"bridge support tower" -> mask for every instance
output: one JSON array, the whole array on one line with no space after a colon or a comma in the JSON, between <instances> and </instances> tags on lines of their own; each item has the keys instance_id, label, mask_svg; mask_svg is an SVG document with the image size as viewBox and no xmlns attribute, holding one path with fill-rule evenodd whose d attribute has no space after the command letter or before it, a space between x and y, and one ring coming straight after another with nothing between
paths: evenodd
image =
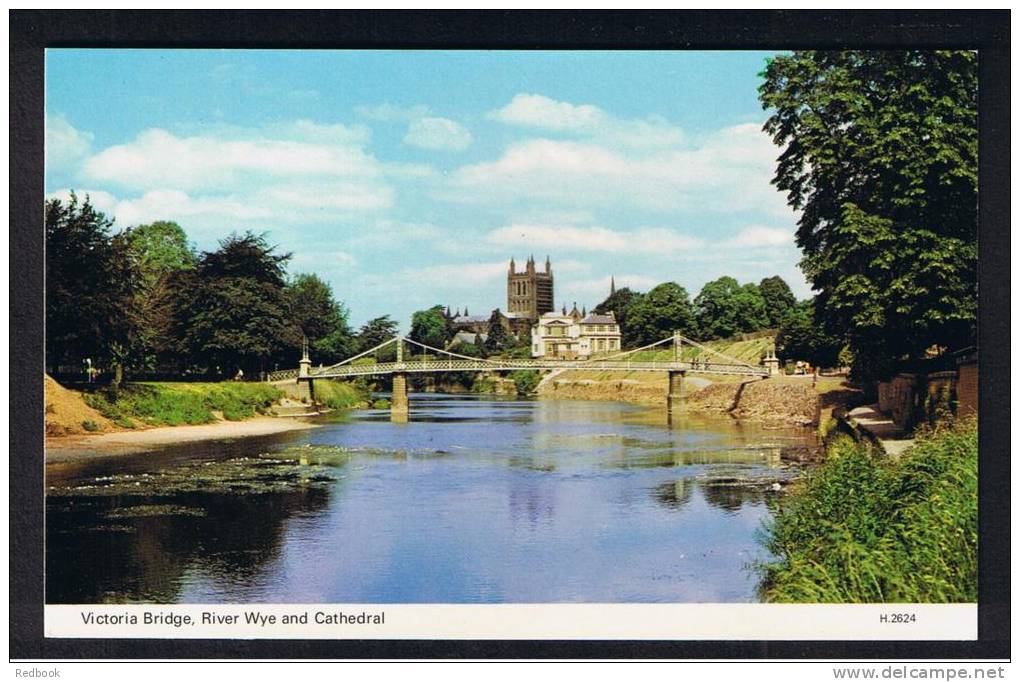
<instances>
[{"instance_id":1,"label":"bridge support tower","mask_svg":"<svg viewBox=\"0 0 1020 682\"><path fill-rule=\"evenodd\" d=\"M407 373L399 371L392 374L391 420L395 422L404 422L408 421L409 411L409 402L407 388ZM396 345L396 361L400 367L403 367L403 338L398 338Z\"/></svg>"},{"instance_id":2,"label":"bridge support tower","mask_svg":"<svg viewBox=\"0 0 1020 682\"><path fill-rule=\"evenodd\" d=\"M683 407L684 403L684 379L686 374L686 370L668 371L669 381L667 399L668 410L672 412Z\"/></svg>"},{"instance_id":3,"label":"bridge support tower","mask_svg":"<svg viewBox=\"0 0 1020 682\"><path fill-rule=\"evenodd\" d=\"M313 380L310 375L311 361L309 356L307 339L304 339L302 357L299 363L299 370L297 382L299 398L313 406L315 405L314 385Z\"/></svg>"}]
</instances>

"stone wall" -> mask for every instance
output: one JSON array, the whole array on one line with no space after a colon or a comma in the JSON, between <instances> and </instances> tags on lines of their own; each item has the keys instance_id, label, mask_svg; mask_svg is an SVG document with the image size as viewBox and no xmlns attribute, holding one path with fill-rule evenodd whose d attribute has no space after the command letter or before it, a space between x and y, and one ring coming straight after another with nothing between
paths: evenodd
<instances>
[{"instance_id":1,"label":"stone wall","mask_svg":"<svg viewBox=\"0 0 1020 682\"><path fill-rule=\"evenodd\" d=\"M957 415L964 416L978 414L978 366L976 352L962 357L958 360L956 396L957 400Z\"/></svg>"},{"instance_id":2,"label":"stone wall","mask_svg":"<svg viewBox=\"0 0 1020 682\"><path fill-rule=\"evenodd\" d=\"M899 374L890 381L878 383L878 406L880 411L890 416L898 427L908 431L922 422L932 420L946 413L962 416L976 414L978 407L978 369L976 351L959 356L956 371L945 371L926 374Z\"/></svg>"}]
</instances>

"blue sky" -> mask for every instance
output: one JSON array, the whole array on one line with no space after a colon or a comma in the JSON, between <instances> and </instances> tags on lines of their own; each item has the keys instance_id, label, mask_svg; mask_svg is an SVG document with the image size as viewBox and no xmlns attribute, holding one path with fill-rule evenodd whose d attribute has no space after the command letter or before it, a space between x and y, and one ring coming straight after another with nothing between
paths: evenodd
<instances>
[{"instance_id":1,"label":"blue sky","mask_svg":"<svg viewBox=\"0 0 1020 682\"><path fill-rule=\"evenodd\" d=\"M508 259L552 258L557 304L594 306L606 296L611 274L619 285L645 291L658 282L677 281L694 297L705 282L729 274L746 283L779 273L801 298L809 295L793 240L796 216L770 183L778 150L760 130L766 116L757 101L758 76L768 52L624 52L109 50L50 49L47 53L47 195L86 194L121 227L164 219L179 222L200 249L209 250L232 231L267 232L271 242L294 254L290 272L314 271L331 283L356 324L389 313L406 328L411 312L439 303L481 314L505 305L505 276Z\"/></svg>"}]
</instances>

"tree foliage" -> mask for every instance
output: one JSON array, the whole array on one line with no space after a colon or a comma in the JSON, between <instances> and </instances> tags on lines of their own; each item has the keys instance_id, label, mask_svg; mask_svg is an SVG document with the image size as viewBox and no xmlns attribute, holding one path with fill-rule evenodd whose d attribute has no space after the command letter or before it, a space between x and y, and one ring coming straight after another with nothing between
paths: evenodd
<instances>
[{"instance_id":1,"label":"tree foliage","mask_svg":"<svg viewBox=\"0 0 1020 682\"><path fill-rule=\"evenodd\" d=\"M841 364L840 355L843 345L843 340L826 334L821 324L816 321L814 301L804 301L798 303L787 315L779 326L776 338L776 353L781 361L805 361L814 366L825 367L834 367Z\"/></svg>"},{"instance_id":2,"label":"tree foliage","mask_svg":"<svg viewBox=\"0 0 1020 682\"><path fill-rule=\"evenodd\" d=\"M137 263L124 236L110 234L113 222L91 204L88 196L81 202L73 192L66 203L54 198L45 203L46 255L46 356L48 365L54 367L62 363L81 364L84 358L90 358L95 365L123 362L137 338L139 323L137 294L141 285Z\"/></svg>"},{"instance_id":3,"label":"tree foliage","mask_svg":"<svg viewBox=\"0 0 1020 682\"><path fill-rule=\"evenodd\" d=\"M263 237L247 233L240 236L234 234L221 242L218 250L201 254L196 270L180 272L175 282L180 303L175 315L176 333L180 350L196 362L205 364L207 369L229 375L241 368L252 377L265 367L266 361L274 357L290 362L300 345L284 291L284 267L291 254L278 254Z\"/></svg>"},{"instance_id":4,"label":"tree foliage","mask_svg":"<svg viewBox=\"0 0 1020 682\"><path fill-rule=\"evenodd\" d=\"M409 336L411 339L434 348L443 349L453 336L453 330L444 313L444 306L437 305L425 310L418 311L412 314L411 327Z\"/></svg>"},{"instance_id":5,"label":"tree foliage","mask_svg":"<svg viewBox=\"0 0 1020 682\"><path fill-rule=\"evenodd\" d=\"M671 335L676 329L691 336L695 326L694 310L686 290L676 283L668 282L656 286L646 294L634 297L626 310L628 338L626 342L633 346L647 345Z\"/></svg>"},{"instance_id":6,"label":"tree foliage","mask_svg":"<svg viewBox=\"0 0 1020 682\"><path fill-rule=\"evenodd\" d=\"M797 304L797 300L787 283L777 275L762 279L758 286L759 291L765 304L765 310L768 328L777 328L789 313L793 311Z\"/></svg>"},{"instance_id":7,"label":"tree foliage","mask_svg":"<svg viewBox=\"0 0 1020 682\"><path fill-rule=\"evenodd\" d=\"M706 283L694 301L698 331L701 339L726 338L742 332L752 332L767 328L769 323L766 303L757 285L751 283L741 286L733 277L725 276L711 282Z\"/></svg>"},{"instance_id":8,"label":"tree foliage","mask_svg":"<svg viewBox=\"0 0 1020 682\"><path fill-rule=\"evenodd\" d=\"M954 349L976 341L977 187L977 53L972 51L919 51L798 51L769 61L760 90L761 103L771 112L764 129L782 149L773 183L787 194L789 204L801 212L796 238L803 253L802 268L817 293L817 311L827 333L847 338L855 359L855 374L871 379L889 370L890 360L919 356L932 346Z\"/></svg>"},{"instance_id":9,"label":"tree foliage","mask_svg":"<svg viewBox=\"0 0 1020 682\"><path fill-rule=\"evenodd\" d=\"M507 331L503 324L503 318L499 309L495 309L491 314L488 325L488 331L484 346L488 354L496 354L512 348L516 345L515 337Z\"/></svg>"},{"instance_id":10,"label":"tree foliage","mask_svg":"<svg viewBox=\"0 0 1020 682\"><path fill-rule=\"evenodd\" d=\"M348 321L348 313L342 303L336 300L331 287L315 274L303 273L290 278L284 290L291 318L299 331L308 340L313 361L331 364L353 355L354 341Z\"/></svg>"}]
</instances>

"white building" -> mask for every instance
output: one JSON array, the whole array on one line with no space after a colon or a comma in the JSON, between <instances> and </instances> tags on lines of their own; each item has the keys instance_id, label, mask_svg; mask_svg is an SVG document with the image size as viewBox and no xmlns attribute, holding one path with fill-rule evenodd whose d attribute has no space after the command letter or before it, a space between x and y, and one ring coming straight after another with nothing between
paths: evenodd
<instances>
[{"instance_id":1,"label":"white building","mask_svg":"<svg viewBox=\"0 0 1020 682\"><path fill-rule=\"evenodd\" d=\"M613 313L583 315L577 311L576 306L568 313L551 312L543 314L532 328L532 357L562 358L566 359L585 358L617 352L621 349L621 336L619 326Z\"/></svg>"}]
</instances>

